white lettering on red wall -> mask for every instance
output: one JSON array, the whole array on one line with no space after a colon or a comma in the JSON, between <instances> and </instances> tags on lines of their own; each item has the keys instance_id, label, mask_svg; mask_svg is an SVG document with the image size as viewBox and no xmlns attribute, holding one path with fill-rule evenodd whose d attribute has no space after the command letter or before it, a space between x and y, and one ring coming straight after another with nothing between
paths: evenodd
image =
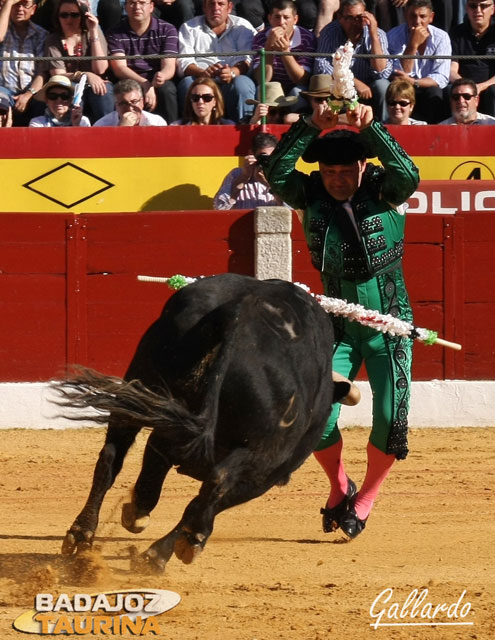
<instances>
[{"instance_id":1,"label":"white lettering on red wall","mask_svg":"<svg viewBox=\"0 0 495 640\"><path fill-rule=\"evenodd\" d=\"M419 187L408 200L408 213L429 214L454 214L458 212L465 212L474 211L478 212L495 211L495 182L490 180L483 180L457 181L421 181Z\"/></svg>"}]
</instances>

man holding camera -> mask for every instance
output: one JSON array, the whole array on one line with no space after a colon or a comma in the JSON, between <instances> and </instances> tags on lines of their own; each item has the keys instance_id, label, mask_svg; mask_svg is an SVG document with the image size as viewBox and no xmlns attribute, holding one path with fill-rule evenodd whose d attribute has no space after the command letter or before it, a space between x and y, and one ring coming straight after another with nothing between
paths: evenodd
<instances>
[{"instance_id":1,"label":"man holding camera","mask_svg":"<svg viewBox=\"0 0 495 640\"><path fill-rule=\"evenodd\" d=\"M388 55L387 40L385 32L378 27L375 16L366 10L365 0L342 0L337 16L337 20L333 21L322 30L318 43L317 53L332 54L349 40L353 44L355 54ZM375 119L382 122L388 117L385 98L386 91L389 83L388 79L392 71L392 60L384 58L353 58L351 67L354 77L355 87L361 102L372 106ZM313 74L333 74L332 61L330 57L316 57Z\"/></svg>"},{"instance_id":2,"label":"man holding camera","mask_svg":"<svg viewBox=\"0 0 495 640\"><path fill-rule=\"evenodd\" d=\"M261 157L271 155L278 143L277 138L271 134L259 133L253 137L251 150L244 159L243 167L234 169L228 173L214 199L214 209L219 210L242 209L253 209L259 206L282 206L282 201L273 194L260 166L259 161Z\"/></svg>"}]
</instances>

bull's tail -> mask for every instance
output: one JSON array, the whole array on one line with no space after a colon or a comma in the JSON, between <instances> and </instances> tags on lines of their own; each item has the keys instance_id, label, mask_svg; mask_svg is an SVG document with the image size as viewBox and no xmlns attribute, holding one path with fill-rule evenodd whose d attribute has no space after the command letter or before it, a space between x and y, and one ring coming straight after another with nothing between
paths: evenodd
<instances>
[{"instance_id":1,"label":"bull's tail","mask_svg":"<svg viewBox=\"0 0 495 640\"><path fill-rule=\"evenodd\" d=\"M131 423L141 428L156 428L165 429L170 435L170 439L179 446L186 447L193 441L200 439L205 430L205 419L190 412L186 406L174 399L165 387L157 393L149 389L139 380L125 381L119 378L105 375L87 368L79 368L73 376L65 380L54 382L51 386L58 396L53 402L64 409L62 416L67 419L102 424L108 424L111 415L117 424L119 420L127 424Z\"/></svg>"}]
</instances>

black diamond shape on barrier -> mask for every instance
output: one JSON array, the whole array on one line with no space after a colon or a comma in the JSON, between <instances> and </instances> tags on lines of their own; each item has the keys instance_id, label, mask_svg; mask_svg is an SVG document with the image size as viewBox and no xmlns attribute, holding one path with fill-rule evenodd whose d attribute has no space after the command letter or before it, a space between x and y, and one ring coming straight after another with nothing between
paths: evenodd
<instances>
[{"instance_id":1,"label":"black diamond shape on barrier","mask_svg":"<svg viewBox=\"0 0 495 640\"><path fill-rule=\"evenodd\" d=\"M89 199L116 185L102 178L101 178L90 172L70 162L67 162L59 166L26 183L22 186L38 194L47 199L68 209ZM72 202L68 203L64 202L45 192L40 188L44 179L59 172L61 173L60 177L62 178L64 173L69 170L77 171L93 179L95 183L95 189L90 191L87 195Z\"/></svg>"}]
</instances>

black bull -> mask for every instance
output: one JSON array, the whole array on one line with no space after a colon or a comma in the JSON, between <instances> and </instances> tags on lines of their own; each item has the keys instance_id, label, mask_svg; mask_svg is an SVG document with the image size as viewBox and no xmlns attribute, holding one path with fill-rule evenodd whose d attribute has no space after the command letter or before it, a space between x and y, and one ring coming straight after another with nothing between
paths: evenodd
<instances>
[{"instance_id":1,"label":"black bull","mask_svg":"<svg viewBox=\"0 0 495 640\"><path fill-rule=\"evenodd\" d=\"M332 381L331 357L334 339L331 319L311 296L291 283L277 280L261 281L233 273L202 279L172 295L159 318L143 335L123 381L86 370L56 385L62 406L78 407L78 414L108 425L105 443L99 455L88 500L67 533L61 550L66 554L89 547L93 542L102 501L123 465L124 458L141 427L153 429L146 443L142 467L129 504L123 505L122 525L131 532L143 531L159 498L163 482L171 467L202 482L199 494L188 504L178 525L145 552L141 560L155 570L162 570L173 552L186 563L191 562L204 546L213 529L215 516L221 511L264 494L271 487L289 482L290 474L302 464L318 444L333 401L347 394L349 384Z\"/></svg>"}]
</instances>

